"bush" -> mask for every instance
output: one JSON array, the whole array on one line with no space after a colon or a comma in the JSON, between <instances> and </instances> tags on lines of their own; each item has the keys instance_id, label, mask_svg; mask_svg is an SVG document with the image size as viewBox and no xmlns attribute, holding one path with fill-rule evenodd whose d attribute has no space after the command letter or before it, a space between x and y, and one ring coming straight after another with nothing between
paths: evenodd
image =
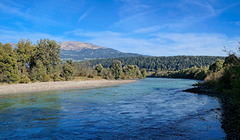
<instances>
[{"instance_id":1,"label":"bush","mask_svg":"<svg viewBox=\"0 0 240 140\"><path fill-rule=\"evenodd\" d=\"M51 79L49 75L46 74L42 77L44 78L40 81L42 82L46 82L51 81Z\"/></svg>"},{"instance_id":2,"label":"bush","mask_svg":"<svg viewBox=\"0 0 240 140\"><path fill-rule=\"evenodd\" d=\"M27 77L22 77L20 81L18 82L21 83L29 83L31 80Z\"/></svg>"},{"instance_id":3,"label":"bush","mask_svg":"<svg viewBox=\"0 0 240 140\"><path fill-rule=\"evenodd\" d=\"M55 73L53 77L53 80L56 81L63 81L65 79L61 77L59 73Z\"/></svg>"},{"instance_id":4,"label":"bush","mask_svg":"<svg viewBox=\"0 0 240 140\"><path fill-rule=\"evenodd\" d=\"M61 76L65 78L66 81L70 80L71 79L72 79L74 72L74 70L71 64L67 62L63 65L62 70L63 70Z\"/></svg>"}]
</instances>

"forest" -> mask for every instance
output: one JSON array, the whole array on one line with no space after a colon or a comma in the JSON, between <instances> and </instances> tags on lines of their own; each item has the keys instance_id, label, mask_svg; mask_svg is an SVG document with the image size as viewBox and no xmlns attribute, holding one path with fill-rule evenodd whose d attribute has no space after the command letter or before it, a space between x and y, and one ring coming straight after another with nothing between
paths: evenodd
<instances>
[{"instance_id":1,"label":"forest","mask_svg":"<svg viewBox=\"0 0 240 140\"><path fill-rule=\"evenodd\" d=\"M144 56L140 56L138 57L116 58L100 59L92 60L88 61L91 66L94 66L98 64L102 64L102 66L106 68L110 67L113 60L117 60L121 61L123 65L137 65L141 70L141 68L145 68L148 71L154 71L158 70L165 71L176 71L185 69L190 68L195 66L199 68L208 66L212 64L218 59L223 60L224 58L225 57L211 56L179 56L159 57L154 57Z\"/></svg>"},{"instance_id":2,"label":"forest","mask_svg":"<svg viewBox=\"0 0 240 140\"><path fill-rule=\"evenodd\" d=\"M0 83L25 83L34 82L61 81L70 80L80 78L93 78L118 79L138 79L146 77L146 69L139 70L138 66L134 65L125 65L123 67L121 62L116 60L112 62L111 66L107 69L103 68L101 64L96 66L90 67L88 65L68 60L66 62L62 62L59 57L60 52L61 50L59 45L53 40L46 39L42 39L38 40L36 45L29 40L25 40L21 39L17 44L17 48L13 49L11 45L7 43L5 44L0 43Z\"/></svg>"}]
</instances>

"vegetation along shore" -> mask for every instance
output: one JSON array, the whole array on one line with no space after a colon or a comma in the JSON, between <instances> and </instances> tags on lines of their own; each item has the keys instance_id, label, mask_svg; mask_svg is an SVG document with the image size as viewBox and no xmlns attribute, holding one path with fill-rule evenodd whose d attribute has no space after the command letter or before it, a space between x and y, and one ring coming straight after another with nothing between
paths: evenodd
<instances>
[{"instance_id":1,"label":"vegetation along shore","mask_svg":"<svg viewBox=\"0 0 240 140\"><path fill-rule=\"evenodd\" d=\"M67 81L82 78L82 77L89 78L100 77L104 79L113 79L117 80L122 79L140 79L146 77L146 69L140 69L135 65L125 65L123 66L121 62L116 60L113 61L111 67L107 69L103 68L101 64L91 67L87 64L76 62L71 61L73 60L67 60L66 62L62 62L59 56L61 50L60 45L55 42L57 41L46 39L40 39L36 44L32 44L31 40L20 40L14 49L12 47L9 43L3 44L0 43L0 83L32 83L36 82L63 81Z\"/></svg>"},{"instance_id":2,"label":"vegetation along shore","mask_svg":"<svg viewBox=\"0 0 240 140\"><path fill-rule=\"evenodd\" d=\"M194 68L172 74L170 74L171 77L176 76L176 77L191 78L200 79L204 79L204 82L197 83L195 88L185 90L183 91L196 93L201 94L205 94L213 96L217 96L221 100L223 112L222 117L222 127L227 135L227 139L240 139L240 59L233 54L232 54L225 58L225 61L221 60L218 60L210 66L208 70L200 69L201 70ZM198 75L201 75L200 78Z\"/></svg>"}]
</instances>

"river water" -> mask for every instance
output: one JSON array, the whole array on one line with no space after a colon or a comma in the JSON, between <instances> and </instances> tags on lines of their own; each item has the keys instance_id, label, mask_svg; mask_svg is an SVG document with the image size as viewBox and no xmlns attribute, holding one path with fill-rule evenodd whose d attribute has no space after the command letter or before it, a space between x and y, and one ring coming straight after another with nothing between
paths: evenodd
<instances>
[{"instance_id":1,"label":"river water","mask_svg":"<svg viewBox=\"0 0 240 140\"><path fill-rule=\"evenodd\" d=\"M179 79L151 78L147 78L133 83L103 88L83 90L84 89L46 92L38 93L4 96L0 96L0 138L5 139L9 138L16 139L34 139L38 138L43 139L225 139L225 134L221 126L221 106L217 98L204 95L182 92L183 89L190 88L192 84L196 82L195 80Z\"/></svg>"}]
</instances>

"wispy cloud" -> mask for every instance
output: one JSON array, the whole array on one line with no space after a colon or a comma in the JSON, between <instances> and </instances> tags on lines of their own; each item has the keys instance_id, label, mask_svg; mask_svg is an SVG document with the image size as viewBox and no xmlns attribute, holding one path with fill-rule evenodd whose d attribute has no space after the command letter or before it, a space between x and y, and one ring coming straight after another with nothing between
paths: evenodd
<instances>
[{"instance_id":1,"label":"wispy cloud","mask_svg":"<svg viewBox=\"0 0 240 140\"><path fill-rule=\"evenodd\" d=\"M46 33L38 32L22 32L14 31L4 30L0 29L0 35L1 41L4 41L1 43L7 43L9 42L16 43L21 39L29 39L34 43L38 42L37 41L37 40L44 39L48 38L49 39L58 41L56 42L70 40L72 39L62 36L54 36Z\"/></svg>"},{"instance_id":2,"label":"wispy cloud","mask_svg":"<svg viewBox=\"0 0 240 140\"><path fill-rule=\"evenodd\" d=\"M238 44L240 37L236 37L232 38L227 36L223 34L205 33L166 33L162 32L156 33L151 34L152 37L147 39L145 38L139 38L127 37L127 35L123 33L118 33L109 31L91 32L85 32L81 30L77 30L70 33L80 37L88 36L87 42L88 42L106 47L117 49L124 52L132 52L139 53L147 55L164 56L166 55L170 56L175 55L227 55L222 51L225 45L229 50L235 50Z\"/></svg>"},{"instance_id":3,"label":"wispy cloud","mask_svg":"<svg viewBox=\"0 0 240 140\"><path fill-rule=\"evenodd\" d=\"M125 29L129 28L135 30L135 32L145 32L150 31L150 32L163 29L173 31L177 29L186 29L190 26L192 26L198 23L202 23L207 20L218 16L227 10L239 4L239 2L234 3L226 5L218 4L222 2L206 1L199 0L191 1L187 0L163 2L153 3L153 1L140 1L132 0L134 1L125 0L121 0L123 4L119 11L120 19L113 26L120 27L125 27Z\"/></svg>"},{"instance_id":4,"label":"wispy cloud","mask_svg":"<svg viewBox=\"0 0 240 140\"><path fill-rule=\"evenodd\" d=\"M94 8L95 7L92 7L90 8L79 17L78 22L82 21L82 20L90 14Z\"/></svg>"},{"instance_id":5,"label":"wispy cloud","mask_svg":"<svg viewBox=\"0 0 240 140\"><path fill-rule=\"evenodd\" d=\"M22 8L24 7L19 4L15 3L11 1L3 2L5 1L1 2L0 3L0 11L4 13L12 14L15 18L18 17L31 21L38 23L46 23L54 25L58 25L62 24L54 20L47 15L41 14L42 15L37 15L37 16L32 13L30 8L28 9Z\"/></svg>"}]
</instances>

